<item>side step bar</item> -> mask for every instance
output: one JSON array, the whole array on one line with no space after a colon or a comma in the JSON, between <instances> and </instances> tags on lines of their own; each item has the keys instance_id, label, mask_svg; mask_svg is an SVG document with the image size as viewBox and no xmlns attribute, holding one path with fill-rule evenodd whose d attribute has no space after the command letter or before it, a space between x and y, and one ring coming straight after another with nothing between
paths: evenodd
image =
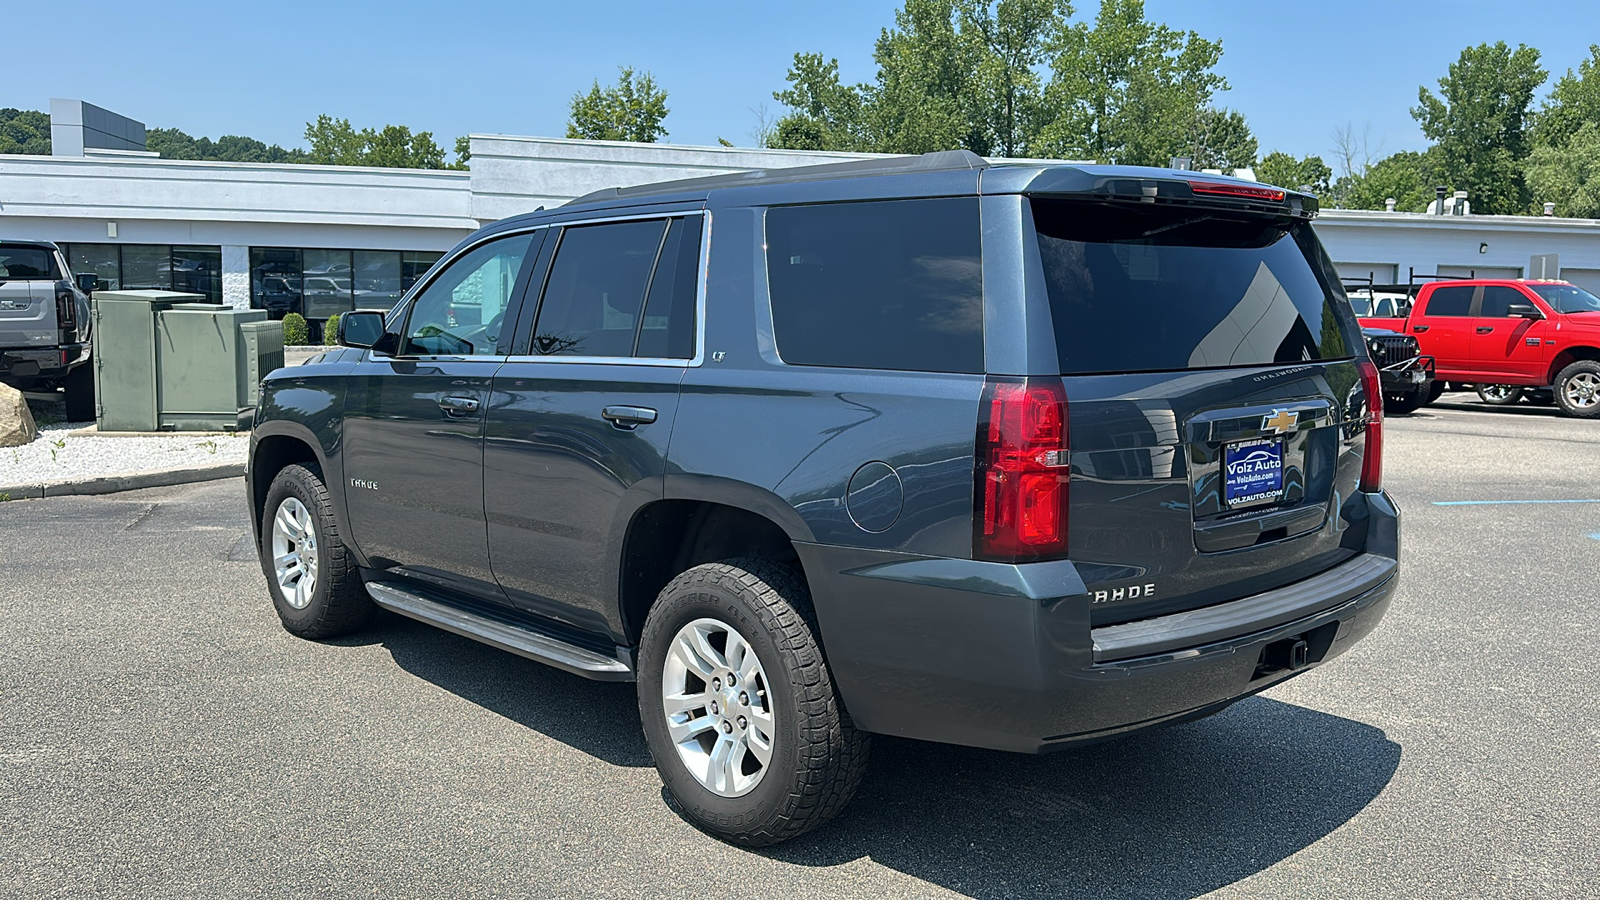
<instances>
[{"instance_id":1,"label":"side step bar","mask_svg":"<svg viewBox=\"0 0 1600 900\"><path fill-rule=\"evenodd\" d=\"M625 663L543 634L510 625L435 601L386 583L372 582L366 585L368 593L380 607L445 630L587 678L609 681L632 681L633 673Z\"/></svg>"}]
</instances>

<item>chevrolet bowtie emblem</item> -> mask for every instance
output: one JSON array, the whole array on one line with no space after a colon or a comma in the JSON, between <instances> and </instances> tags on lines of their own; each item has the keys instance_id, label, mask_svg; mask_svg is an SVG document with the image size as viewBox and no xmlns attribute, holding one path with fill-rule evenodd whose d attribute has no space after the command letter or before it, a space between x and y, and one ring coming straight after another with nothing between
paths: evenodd
<instances>
[{"instance_id":1,"label":"chevrolet bowtie emblem","mask_svg":"<svg viewBox=\"0 0 1600 900\"><path fill-rule=\"evenodd\" d=\"M1261 431L1269 431L1281 435L1295 428L1298 420L1298 412L1292 411L1275 409L1271 414L1263 417Z\"/></svg>"}]
</instances>

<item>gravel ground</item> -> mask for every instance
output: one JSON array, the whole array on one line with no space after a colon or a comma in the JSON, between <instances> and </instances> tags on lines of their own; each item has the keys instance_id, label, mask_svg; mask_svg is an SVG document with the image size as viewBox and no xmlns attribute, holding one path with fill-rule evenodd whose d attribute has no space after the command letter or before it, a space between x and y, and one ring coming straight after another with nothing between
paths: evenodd
<instances>
[{"instance_id":1,"label":"gravel ground","mask_svg":"<svg viewBox=\"0 0 1600 900\"><path fill-rule=\"evenodd\" d=\"M27 446L0 449L0 488L135 474L173 468L187 468L245 462L248 450L248 434L184 432L157 436L117 437L75 436L70 433L96 424L92 421L65 422L64 403L59 394L31 393L24 394L41 433Z\"/></svg>"}]
</instances>

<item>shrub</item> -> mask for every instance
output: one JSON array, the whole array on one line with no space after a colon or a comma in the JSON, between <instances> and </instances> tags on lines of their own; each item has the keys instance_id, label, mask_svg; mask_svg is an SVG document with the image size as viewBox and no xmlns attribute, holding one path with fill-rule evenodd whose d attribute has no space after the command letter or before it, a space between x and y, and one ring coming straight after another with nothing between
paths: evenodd
<instances>
[{"instance_id":1,"label":"shrub","mask_svg":"<svg viewBox=\"0 0 1600 900\"><path fill-rule=\"evenodd\" d=\"M339 314L333 314L326 321L323 326L323 344L326 346L337 346L337 337L340 318Z\"/></svg>"},{"instance_id":2,"label":"shrub","mask_svg":"<svg viewBox=\"0 0 1600 900\"><path fill-rule=\"evenodd\" d=\"M307 344L309 340L308 323L301 314L290 312L283 319L284 336L283 341L286 346L302 346Z\"/></svg>"}]
</instances>

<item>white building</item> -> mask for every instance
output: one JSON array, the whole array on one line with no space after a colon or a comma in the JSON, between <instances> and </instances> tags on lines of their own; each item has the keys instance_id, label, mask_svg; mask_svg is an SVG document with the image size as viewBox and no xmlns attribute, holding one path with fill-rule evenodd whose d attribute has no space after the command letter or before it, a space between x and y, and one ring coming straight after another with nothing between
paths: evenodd
<instances>
[{"instance_id":1,"label":"white building","mask_svg":"<svg viewBox=\"0 0 1600 900\"><path fill-rule=\"evenodd\" d=\"M470 171L454 171L167 160L130 147L142 146L144 125L77 101L52 101L53 156L0 156L0 237L41 238L64 244L75 272L96 272L107 287L194 290L236 307L301 308L314 319L348 308L391 304L438 256L476 228L497 219L558 204L596 189L733 172L865 158L866 154L620 143L473 134ZM1558 254L1561 275L1600 292L1600 221L1492 216L1450 216L1329 210L1316 226L1342 274L1392 283L1416 274L1522 277L1536 254Z\"/></svg>"}]
</instances>

